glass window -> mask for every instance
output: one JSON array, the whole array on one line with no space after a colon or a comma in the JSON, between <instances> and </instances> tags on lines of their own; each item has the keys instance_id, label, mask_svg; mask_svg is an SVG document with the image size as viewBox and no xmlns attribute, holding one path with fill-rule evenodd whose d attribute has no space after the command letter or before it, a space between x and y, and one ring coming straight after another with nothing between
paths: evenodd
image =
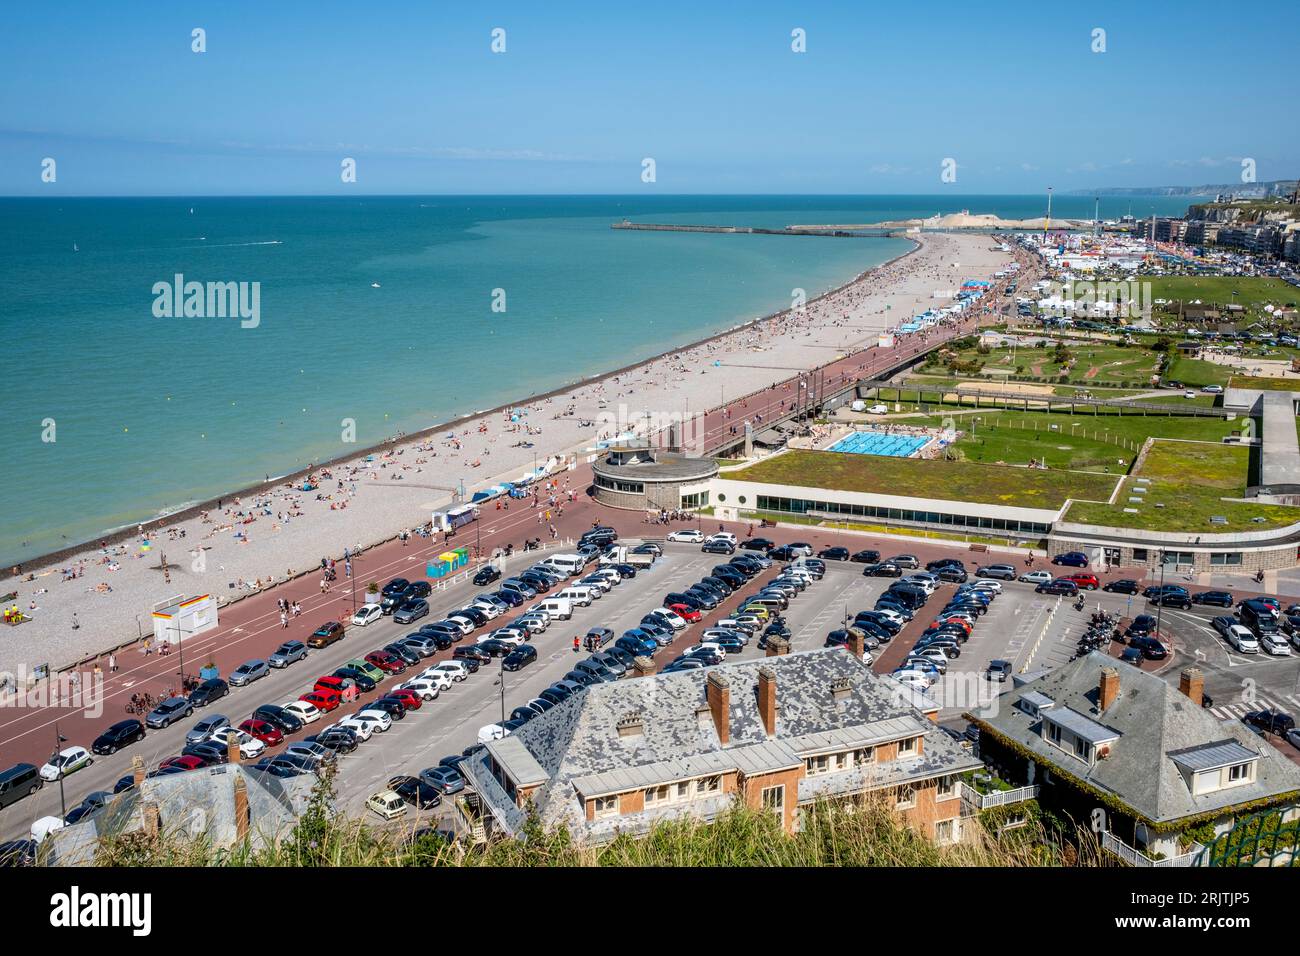
<instances>
[{"instance_id":1,"label":"glass window","mask_svg":"<svg viewBox=\"0 0 1300 956\"><path fill-rule=\"evenodd\" d=\"M951 776L938 779L937 785L937 798L944 799L952 797L957 794L957 783L956 778Z\"/></svg>"},{"instance_id":2,"label":"glass window","mask_svg":"<svg viewBox=\"0 0 1300 956\"><path fill-rule=\"evenodd\" d=\"M618 796L605 796L594 799L594 815L598 818L606 817L616 815L618 811Z\"/></svg>"},{"instance_id":3,"label":"glass window","mask_svg":"<svg viewBox=\"0 0 1300 956\"><path fill-rule=\"evenodd\" d=\"M772 787L763 788L761 792L761 801L763 809L781 813L784 807L785 785L781 785Z\"/></svg>"},{"instance_id":4,"label":"glass window","mask_svg":"<svg viewBox=\"0 0 1300 956\"><path fill-rule=\"evenodd\" d=\"M1210 564L1213 566L1220 566L1241 565L1243 562L1243 554L1240 552L1229 552L1225 553L1211 553L1210 558Z\"/></svg>"},{"instance_id":5,"label":"glass window","mask_svg":"<svg viewBox=\"0 0 1300 956\"><path fill-rule=\"evenodd\" d=\"M909 786L900 789L897 796L896 809L907 809L916 806L916 793L915 788Z\"/></svg>"},{"instance_id":6,"label":"glass window","mask_svg":"<svg viewBox=\"0 0 1300 956\"><path fill-rule=\"evenodd\" d=\"M1229 781L1243 781L1249 779L1249 764L1240 764L1229 767Z\"/></svg>"},{"instance_id":7,"label":"glass window","mask_svg":"<svg viewBox=\"0 0 1300 956\"><path fill-rule=\"evenodd\" d=\"M898 741L898 753L899 757L916 754L917 750L918 738L913 737Z\"/></svg>"},{"instance_id":8,"label":"glass window","mask_svg":"<svg viewBox=\"0 0 1300 956\"><path fill-rule=\"evenodd\" d=\"M720 792L721 786L721 777L716 775L709 777L701 778L696 781L696 794L707 794Z\"/></svg>"}]
</instances>

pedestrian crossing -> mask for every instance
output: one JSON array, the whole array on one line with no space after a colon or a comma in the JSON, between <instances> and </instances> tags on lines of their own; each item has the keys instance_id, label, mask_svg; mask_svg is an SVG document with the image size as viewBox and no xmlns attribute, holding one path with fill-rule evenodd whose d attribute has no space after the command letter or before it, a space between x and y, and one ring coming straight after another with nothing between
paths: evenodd
<instances>
[{"instance_id":1,"label":"pedestrian crossing","mask_svg":"<svg viewBox=\"0 0 1300 956\"><path fill-rule=\"evenodd\" d=\"M1220 720L1239 720L1248 712L1270 709L1291 713L1300 712L1300 695L1279 695L1270 698L1261 695L1255 697L1251 702L1237 701L1214 706L1209 709L1210 713Z\"/></svg>"}]
</instances>

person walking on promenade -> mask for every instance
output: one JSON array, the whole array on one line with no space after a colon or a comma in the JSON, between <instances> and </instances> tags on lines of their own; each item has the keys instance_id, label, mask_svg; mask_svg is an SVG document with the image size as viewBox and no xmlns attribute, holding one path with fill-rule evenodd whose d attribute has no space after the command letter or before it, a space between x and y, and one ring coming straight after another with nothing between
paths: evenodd
<instances>
[{"instance_id":1,"label":"person walking on promenade","mask_svg":"<svg viewBox=\"0 0 1300 956\"><path fill-rule=\"evenodd\" d=\"M78 630L80 626L79 623L77 613L73 611L72 618L72 630Z\"/></svg>"},{"instance_id":2,"label":"person walking on promenade","mask_svg":"<svg viewBox=\"0 0 1300 956\"><path fill-rule=\"evenodd\" d=\"M280 610L280 623L282 628L288 628L288 614L284 610Z\"/></svg>"},{"instance_id":3,"label":"person walking on promenade","mask_svg":"<svg viewBox=\"0 0 1300 956\"><path fill-rule=\"evenodd\" d=\"M118 669L118 665L116 659L115 654L110 653L108 660L109 673L115 673Z\"/></svg>"}]
</instances>

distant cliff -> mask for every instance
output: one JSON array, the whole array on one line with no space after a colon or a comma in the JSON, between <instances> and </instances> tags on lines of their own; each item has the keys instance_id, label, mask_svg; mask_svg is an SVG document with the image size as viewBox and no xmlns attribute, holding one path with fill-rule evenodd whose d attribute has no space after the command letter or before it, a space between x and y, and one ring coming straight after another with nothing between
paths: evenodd
<instances>
[{"instance_id":1,"label":"distant cliff","mask_svg":"<svg viewBox=\"0 0 1300 956\"><path fill-rule=\"evenodd\" d=\"M1126 196L1213 197L1220 194L1231 195L1241 198L1265 198L1288 195L1297 188L1297 180L1278 180L1246 184L1238 182L1233 183L1192 186L1131 187L1109 187L1090 190L1073 190L1066 194L1074 196Z\"/></svg>"}]
</instances>

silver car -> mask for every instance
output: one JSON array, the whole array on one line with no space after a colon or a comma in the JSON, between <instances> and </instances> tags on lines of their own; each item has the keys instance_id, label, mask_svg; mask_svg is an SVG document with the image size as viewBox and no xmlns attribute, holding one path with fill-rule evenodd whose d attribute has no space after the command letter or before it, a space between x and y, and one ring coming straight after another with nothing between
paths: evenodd
<instances>
[{"instance_id":1,"label":"silver car","mask_svg":"<svg viewBox=\"0 0 1300 956\"><path fill-rule=\"evenodd\" d=\"M186 735L186 744L196 744L210 739L217 730L230 724L229 718L219 714L215 714L203 718L196 723Z\"/></svg>"},{"instance_id":2,"label":"silver car","mask_svg":"<svg viewBox=\"0 0 1300 956\"><path fill-rule=\"evenodd\" d=\"M283 643L268 659L268 663L271 667L284 668L297 661L306 659L309 650L304 643L295 640Z\"/></svg>"},{"instance_id":3,"label":"silver car","mask_svg":"<svg viewBox=\"0 0 1300 956\"><path fill-rule=\"evenodd\" d=\"M244 686L251 682L266 676L269 672L269 667L266 661L259 659L253 659L242 664L231 673L228 681L231 686Z\"/></svg>"}]
</instances>

